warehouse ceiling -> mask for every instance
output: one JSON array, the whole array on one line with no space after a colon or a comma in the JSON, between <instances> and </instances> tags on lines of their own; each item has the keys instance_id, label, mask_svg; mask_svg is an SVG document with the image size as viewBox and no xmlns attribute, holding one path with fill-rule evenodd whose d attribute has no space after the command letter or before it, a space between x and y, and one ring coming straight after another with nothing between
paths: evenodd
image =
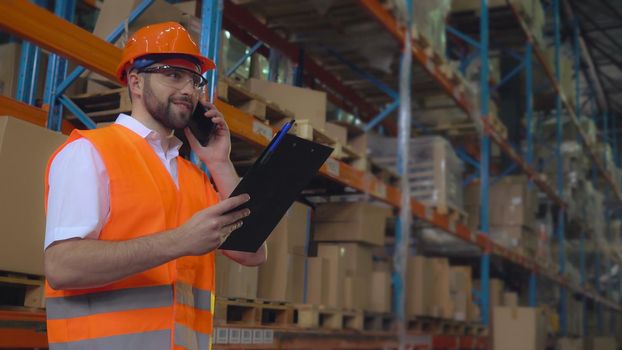
<instances>
[{"instance_id":1,"label":"warehouse ceiling","mask_svg":"<svg viewBox=\"0 0 622 350\"><path fill-rule=\"evenodd\" d=\"M606 95L610 107L613 112L620 114L622 113L622 78L622 0L596 0L592 1L568 0L574 13L578 17L582 33L595 65L597 73Z\"/></svg>"}]
</instances>

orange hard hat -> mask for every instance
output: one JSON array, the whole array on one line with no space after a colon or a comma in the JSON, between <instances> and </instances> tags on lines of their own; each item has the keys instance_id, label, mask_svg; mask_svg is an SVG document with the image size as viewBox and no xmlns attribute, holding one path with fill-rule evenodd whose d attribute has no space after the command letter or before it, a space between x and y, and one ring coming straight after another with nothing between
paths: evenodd
<instances>
[{"instance_id":1,"label":"orange hard hat","mask_svg":"<svg viewBox=\"0 0 622 350\"><path fill-rule=\"evenodd\" d=\"M117 68L116 75L118 81L123 85L127 84L126 71L132 67L137 59L145 56L162 58L170 55L178 57L187 57L199 65L202 74L208 70L217 68L214 62L201 54L198 46L192 39L186 29L178 23L174 22L166 22L162 23L145 26L134 33L127 42L123 50L121 61Z\"/></svg>"}]
</instances>

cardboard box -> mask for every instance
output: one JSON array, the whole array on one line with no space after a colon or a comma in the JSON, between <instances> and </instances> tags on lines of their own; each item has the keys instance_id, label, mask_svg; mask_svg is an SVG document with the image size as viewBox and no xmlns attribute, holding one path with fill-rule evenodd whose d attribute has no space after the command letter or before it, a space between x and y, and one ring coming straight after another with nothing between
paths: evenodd
<instances>
[{"instance_id":1,"label":"cardboard box","mask_svg":"<svg viewBox=\"0 0 622 350\"><path fill-rule=\"evenodd\" d=\"M17 43L8 43L0 45L0 95L11 97L15 97L18 80L18 73L20 64L21 48L21 44Z\"/></svg>"},{"instance_id":2,"label":"cardboard box","mask_svg":"<svg viewBox=\"0 0 622 350\"><path fill-rule=\"evenodd\" d=\"M294 303L303 303L304 293L305 256L289 253L283 253L279 254L272 252L268 249L268 260L258 268L258 278L257 297L268 300L289 302Z\"/></svg>"},{"instance_id":3,"label":"cardboard box","mask_svg":"<svg viewBox=\"0 0 622 350\"><path fill-rule=\"evenodd\" d=\"M319 243L318 247L318 254L321 255L319 252L327 247L337 247L340 251L341 256L342 254L344 265L345 263L344 269L346 276L366 277L369 278L369 274L373 269L373 264L372 247L358 243Z\"/></svg>"},{"instance_id":4,"label":"cardboard box","mask_svg":"<svg viewBox=\"0 0 622 350\"><path fill-rule=\"evenodd\" d=\"M352 137L349 141L349 145L355 152L363 157L367 156L369 152L368 147L368 136L367 132L357 136Z\"/></svg>"},{"instance_id":5,"label":"cardboard box","mask_svg":"<svg viewBox=\"0 0 622 350\"><path fill-rule=\"evenodd\" d=\"M587 339L587 343L586 350L617 350L617 342L615 338L611 337L594 337Z\"/></svg>"},{"instance_id":6,"label":"cardboard box","mask_svg":"<svg viewBox=\"0 0 622 350\"><path fill-rule=\"evenodd\" d=\"M406 294L406 314L409 316L428 316L428 307L431 296L433 276L427 266L427 258L420 256L410 256L407 261L406 286L405 292Z\"/></svg>"},{"instance_id":7,"label":"cardboard box","mask_svg":"<svg viewBox=\"0 0 622 350\"><path fill-rule=\"evenodd\" d=\"M330 272L330 265L327 259L320 257L308 257L307 262L308 269L307 276L307 281L306 285L307 287L305 304L306 303L317 305L328 305L329 292L328 292L330 281L329 282Z\"/></svg>"},{"instance_id":8,"label":"cardboard box","mask_svg":"<svg viewBox=\"0 0 622 350\"><path fill-rule=\"evenodd\" d=\"M326 302L326 306L340 308L344 306L344 286L346 274L346 264L344 254L340 247L335 245L326 245L318 248L318 256L325 258L327 260L329 267L329 273L326 288L328 292L328 297Z\"/></svg>"},{"instance_id":9,"label":"cardboard box","mask_svg":"<svg viewBox=\"0 0 622 350\"><path fill-rule=\"evenodd\" d=\"M373 271L371 278L371 294L368 309L375 312L391 312L392 308L392 299L391 276L390 272L380 271Z\"/></svg>"},{"instance_id":10,"label":"cardboard box","mask_svg":"<svg viewBox=\"0 0 622 350\"><path fill-rule=\"evenodd\" d=\"M244 266L235 262L218 252L216 255L216 295L225 297L253 299L257 299L258 275L258 268Z\"/></svg>"},{"instance_id":11,"label":"cardboard box","mask_svg":"<svg viewBox=\"0 0 622 350\"><path fill-rule=\"evenodd\" d=\"M275 228L267 240L269 256L282 255L289 253L299 255L307 255L306 249L310 236L310 224L311 208L298 202L294 202L279 223Z\"/></svg>"},{"instance_id":12,"label":"cardboard box","mask_svg":"<svg viewBox=\"0 0 622 350\"><path fill-rule=\"evenodd\" d=\"M326 122L324 131L329 137L343 145L347 145L348 135L347 128L343 126L330 122Z\"/></svg>"},{"instance_id":13,"label":"cardboard box","mask_svg":"<svg viewBox=\"0 0 622 350\"><path fill-rule=\"evenodd\" d=\"M537 207L537 198L535 192L528 187L528 179L523 175L517 176L508 176L502 179L493 185L490 190L490 226L507 227L511 226L518 227L522 226L533 230L535 227L535 214ZM477 228L479 224L479 183L473 183L466 187L465 192L465 209L469 215L469 228Z\"/></svg>"},{"instance_id":14,"label":"cardboard box","mask_svg":"<svg viewBox=\"0 0 622 350\"><path fill-rule=\"evenodd\" d=\"M386 226L386 220L391 214L390 208L362 202L354 203L330 203L319 205L316 210L315 217L315 225L314 240L319 241L360 242L374 245L383 246L384 242Z\"/></svg>"},{"instance_id":15,"label":"cardboard box","mask_svg":"<svg viewBox=\"0 0 622 350\"><path fill-rule=\"evenodd\" d=\"M432 317L449 318L453 318L453 303L450 294L450 268L448 259L444 258L429 258L428 261L429 267L432 273L433 283L434 288L430 304L431 309L430 313Z\"/></svg>"},{"instance_id":16,"label":"cardboard box","mask_svg":"<svg viewBox=\"0 0 622 350\"><path fill-rule=\"evenodd\" d=\"M518 307L519 303L518 301L518 297L517 293L511 292L507 292L503 293L503 306L508 307Z\"/></svg>"},{"instance_id":17,"label":"cardboard box","mask_svg":"<svg viewBox=\"0 0 622 350\"><path fill-rule=\"evenodd\" d=\"M583 350L583 339L579 338L558 338L557 343L556 350Z\"/></svg>"},{"instance_id":18,"label":"cardboard box","mask_svg":"<svg viewBox=\"0 0 622 350\"><path fill-rule=\"evenodd\" d=\"M346 276L344 282L344 308L349 309L360 310L367 309L369 304L369 295L370 291L369 276L364 277L360 276Z\"/></svg>"},{"instance_id":19,"label":"cardboard box","mask_svg":"<svg viewBox=\"0 0 622 350\"><path fill-rule=\"evenodd\" d=\"M544 317L542 312L539 308L516 307L495 307L493 310L493 323L492 327L493 335L493 350L544 350L546 343L546 330Z\"/></svg>"},{"instance_id":20,"label":"cardboard box","mask_svg":"<svg viewBox=\"0 0 622 350\"><path fill-rule=\"evenodd\" d=\"M327 98L325 92L276 83L260 79L250 78L246 83L246 87L253 93L262 97L268 101L273 102L285 109L293 112L296 120L309 120L314 129L321 130L325 130Z\"/></svg>"},{"instance_id":21,"label":"cardboard box","mask_svg":"<svg viewBox=\"0 0 622 350\"><path fill-rule=\"evenodd\" d=\"M502 306L503 300L504 283L502 280L496 279L490 279L489 284L490 282L489 289L490 291L489 296L490 294L491 307L500 306Z\"/></svg>"},{"instance_id":22,"label":"cardboard box","mask_svg":"<svg viewBox=\"0 0 622 350\"><path fill-rule=\"evenodd\" d=\"M54 151L66 140L66 136L12 117L1 116L0 121L0 199L0 222L2 226L0 232L0 270L38 275L43 275L43 254L45 230L44 187L45 172L48 160Z\"/></svg>"},{"instance_id":23,"label":"cardboard box","mask_svg":"<svg viewBox=\"0 0 622 350\"><path fill-rule=\"evenodd\" d=\"M472 291L473 287L472 280L472 272L470 266L450 266L450 294L453 306L453 319L461 321L468 321L472 319L474 315L470 314L474 311L471 306L472 302Z\"/></svg>"}]
</instances>

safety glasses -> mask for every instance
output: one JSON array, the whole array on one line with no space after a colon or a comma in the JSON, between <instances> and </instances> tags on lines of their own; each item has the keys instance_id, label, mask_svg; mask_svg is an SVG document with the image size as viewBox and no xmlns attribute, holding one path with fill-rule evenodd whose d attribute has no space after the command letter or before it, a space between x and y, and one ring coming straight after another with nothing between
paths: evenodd
<instances>
[{"instance_id":1,"label":"safety glasses","mask_svg":"<svg viewBox=\"0 0 622 350\"><path fill-rule=\"evenodd\" d=\"M158 82L166 86L180 90L184 89L190 82L195 90L200 90L207 85L207 81L203 76L196 72L186 68L170 66L168 65L164 65L160 66L154 66L145 68L138 70L138 73L156 74Z\"/></svg>"}]
</instances>

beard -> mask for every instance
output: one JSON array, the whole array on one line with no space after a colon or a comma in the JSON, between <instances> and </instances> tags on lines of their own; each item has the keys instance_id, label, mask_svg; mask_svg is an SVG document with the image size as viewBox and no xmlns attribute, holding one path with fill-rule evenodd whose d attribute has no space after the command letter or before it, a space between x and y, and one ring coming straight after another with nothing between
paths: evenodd
<instances>
[{"instance_id":1,"label":"beard","mask_svg":"<svg viewBox=\"0 0 622 350\"><path fill-rule=\"evenodd\" d=\"M182 96L175 97L175 94L168 97L167 101L162 101L156 96L151 87L149 82L145 81L144 92L144 98L145 106L149 114L166 128L173 130L184 129L188 124L191 116L195 107L190 97ZM176 102L178 103L182 102L187 103L193 106L190 110L183 110L173 109L173 107Z\"/></svg>"}]
</instances>

